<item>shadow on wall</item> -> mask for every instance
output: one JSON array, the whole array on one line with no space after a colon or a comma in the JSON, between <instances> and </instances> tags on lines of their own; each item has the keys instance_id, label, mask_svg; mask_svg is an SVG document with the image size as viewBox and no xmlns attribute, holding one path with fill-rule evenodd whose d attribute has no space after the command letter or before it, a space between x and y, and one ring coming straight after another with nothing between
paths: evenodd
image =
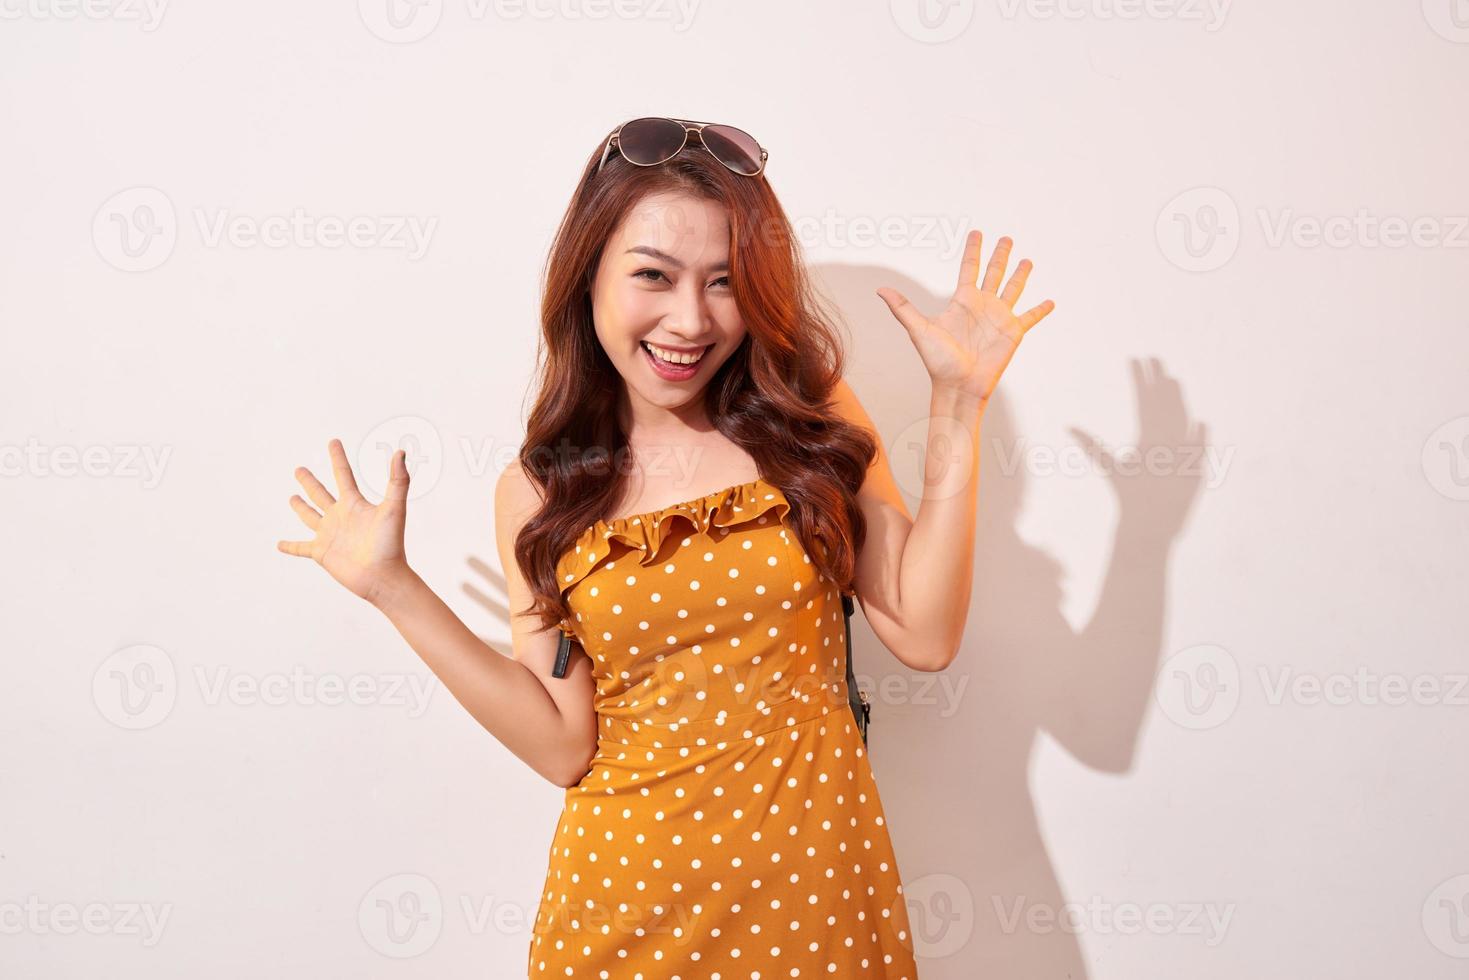
<instances>
[{"instance_id":1,"label":"shadow on wall","mask_svg":"<svg viewBox=\"0 0 1469 980\"><path fill-rule=\"evenodd\" d=\"M1063 566L1021 538L1016 529L1027 478L1024 465L1002 471L1018 440L1002 383L984 415L973 591L963 647L952 667L939 674L910 673L886 652L860 615L853 620L854 663L860 684L874 695L872 758L898 858L924 980L985 976L1081 980L1089 975L1078 938L1064 916L1067 901L1041 834L1028 779L1031 758L1043 730L1080 762L1100 771L1120 773L1130 768L1161 655L1168 552L1198 494L1202 475L1118 475L1110 464L1103 470L1117 498L1119 519L1098 604L1086 627L1075 631L1061 612ZM929 381L910 339L873 290L882 285L896 287L927 315L936 314L948 301L898 273L872 266L830 265L812 267L820 288L840 312L849 335L848 369L853 385L884 441L897 479L915 516L925 424L910 426L928 411ZM1205 429L1188 418L1179 387L1155 362L1132 364L1139 414L1136 446L1203 447ZM1072 428L1079 445L1101 452L1087 433Z\"/></svg>"}]
</instances>

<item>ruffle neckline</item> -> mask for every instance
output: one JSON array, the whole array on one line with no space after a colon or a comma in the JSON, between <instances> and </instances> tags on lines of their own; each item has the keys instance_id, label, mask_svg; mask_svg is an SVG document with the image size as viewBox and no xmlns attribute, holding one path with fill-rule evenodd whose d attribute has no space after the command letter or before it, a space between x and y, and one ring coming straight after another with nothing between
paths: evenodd
<instances>
[{"instance_id":1,"label":"ruffle neckline","mask_svg":"<svg viewBox=\"0 0 1469 980\"><path fill-rule=\"evenodd\" d=\"M640 566L648 566L658 561L665 542L676 535L683 538L689 530L700 533L716 527L724 528L758 519L772 511L777 522L790 510L789 501L778 487L761 477L726 487L697 498L639 514L597 521L586 529L558 563L557 578L563 595L572 589L620 546L642 553L636 558ZM569 625L562 621L563 632L571 633Z\"/></svg>"}]
</instances>

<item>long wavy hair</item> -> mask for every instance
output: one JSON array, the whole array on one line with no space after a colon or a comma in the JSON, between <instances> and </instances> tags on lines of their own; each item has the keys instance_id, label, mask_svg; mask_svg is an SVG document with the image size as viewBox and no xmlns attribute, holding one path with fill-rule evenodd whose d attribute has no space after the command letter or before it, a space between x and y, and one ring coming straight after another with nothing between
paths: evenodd
<instances>
[{"instance_id":1,"label":"long wavy hair","mask_svg":"<svg viewBox=\"0 0 1469 980\"><path fill-rule=\"evenodd\" d=\"M855 498L877 449L871 433L836 416L830 396L843 374L844 354L832 314L811 284L791 224L764 176L754 178L731 173L692 137L682 152L662 165L634 166L615 153L597 173L603 142L591 156L551 246L544 271L535 397L518 461L540 491L542 506L523 524L513 551L533 599L523 614L539 614L544 629L572 615L555 573L560 559L594 523L608 518L623 496L630 453L617 411L624 383L595 334L590 290L606 243L639 199L658 192L681 192L722 204L730 227L729 280L747 335L709 382L704 392L706 413L715 429L752 456L763 479L779 487L791 505L788 521L817 568L848 595L867 525Z\"/></svg>"}]
</instances>

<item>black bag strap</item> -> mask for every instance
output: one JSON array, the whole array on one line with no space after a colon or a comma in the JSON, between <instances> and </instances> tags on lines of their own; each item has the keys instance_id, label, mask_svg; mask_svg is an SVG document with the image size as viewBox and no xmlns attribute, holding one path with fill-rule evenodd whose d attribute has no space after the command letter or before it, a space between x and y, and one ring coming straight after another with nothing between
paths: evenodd
<instances>
[{"instance_id":1,"label":"black bag strap","mask_svg":"<svg viewBox=\"0 0 1469 980\"><path fill-rule=\"evenodd\" d=\"M846 680L849 702L865 747L868 741L868 730L871 706L867 695L859 690L854 673L850 620L854 610L853 598L843 592L841 599L844 617L844 624L846 643Z\"/></svg>"},{"instance_id":2,"label":"black bag strap","mask_svg":"<svg viewBox=\"0 0 1469 980\"><path fill-rule=\"evenodd\" d=\"M568 667L572 637L563 631L559 643L555 663L553 667L553 676L560 678L565 678Z\"/></svg>"}]
</instances>

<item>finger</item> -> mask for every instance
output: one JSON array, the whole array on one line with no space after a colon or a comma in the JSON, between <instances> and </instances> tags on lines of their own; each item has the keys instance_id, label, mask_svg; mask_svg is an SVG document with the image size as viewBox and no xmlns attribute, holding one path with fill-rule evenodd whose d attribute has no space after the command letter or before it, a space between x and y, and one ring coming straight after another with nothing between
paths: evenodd
<instances>
[{"instance_id":1,"label":"finger","mask_svg":"<svg viewBox=\"0 0 1469 980\"><path fill-rule=\"evenodd\" d=\"M1022 332L1027 331L1052 311L1056 306L1049 298L1019 317L1019 322Z\"/></svg>"},{"instance_id":2,"label":"finger","mask_svg":"<svg viewBox=\"0 0 1469 980\"><path fill-rule=\"evenodd\" d=\"M316 530L323 516L315 510L298 495L292 495L289 502L293 509L309 529Z\"/></svg>"},{"instance_id":3,"label":"finger","mask_svg":"<svg viewBox=\"0 0 1469 980\"><path fill-rule=\"evenodd\" d=\"M997 243L989 264L986 269L981 291L996 293L1003 276L1013 242L1008 236L1002 236Z\"/></svg>"},{"instance_id":4,"label":"finger","mask_svg":"<svg viewBox=\"0 0 1469 980\"><path fill-rule=\"evenodd\" d=\"M887 287L883 287L878 290L879 297L883 299L892 313L911 334L920 330L925 323L925 319L913 305L898 291Z\"/></svg>"},{"instance_id":5,"label":"finger","mask_svg":"<svg viewBox=\"0 0 1469 980\"><path fill-rule=\"evenodd\" d=\"M307 493L311 500L320 510L324 511L335 505L336 500L314 475L309 469L303 466L298 466L295 471L295 476Z\"/></svg>"},{"instance_id":6,"label":"finger","mask_svg":"<svg viewBox=\"0 0 1469 980\"><path fill-rule=\"evenodd\" d=\"M342 496L361 496L356 484L342 444L339 439L333 438L329 443L329 449L335 481L339 492Z\"/></svg>"},{"instance_id":7,"label":"finger","mask_svg":"<svg viewBox=\"0 0 1469 980\"><path fill-rule=\"evenodd\" d=\"M978 229L969 231L961 261L957 284L958 288L975 285L978 278L982 251L982 234Z\"/></svg>"},{"instance_id":8,"label":"finger","mask_svg":"<svg viewBox=\"0 0 1469 980\"><path fill-rule=\"evenodd\" d=\"M277 543L277 550L286 554L299 557L310 557L310 542L279 540Z\"/></svg>"},{"instance_id":9,"label":"finger","mask_svg":"<svg viewBox=\"0 0 1469 980\"><path fill-rule=\"evenodd\" d=\"M1022 259L1000 295L1001 299L1012 309L1017 301L1028 279L1029 274L1033 267L1033 263L1028 259Z\"/></svg>"},{"instance_id":10,"label":"finger","mask_svg":"<svg viewBox=\"0 0 1469 980\"><path fill-rule=\"evenodd\" d=\"M1116 463L1111 454L1098 438L1085 431L1075 427L1069 427L1069 431L1082 443L1083 448L1091 452L1104 464L1109 466Z\"/></svg>"},{"instance_id":11,"label":"finger","mask_svg":"<svg viewBox=\"0 0 1469 980\"><path fill-rule=\"evenodd\" d=\"M409 476L406 466L406 451L400 449L394 452L389 464L389 478L384 500L400 504L406 502L409 483Z\"/></svg>"}]
</instances>

